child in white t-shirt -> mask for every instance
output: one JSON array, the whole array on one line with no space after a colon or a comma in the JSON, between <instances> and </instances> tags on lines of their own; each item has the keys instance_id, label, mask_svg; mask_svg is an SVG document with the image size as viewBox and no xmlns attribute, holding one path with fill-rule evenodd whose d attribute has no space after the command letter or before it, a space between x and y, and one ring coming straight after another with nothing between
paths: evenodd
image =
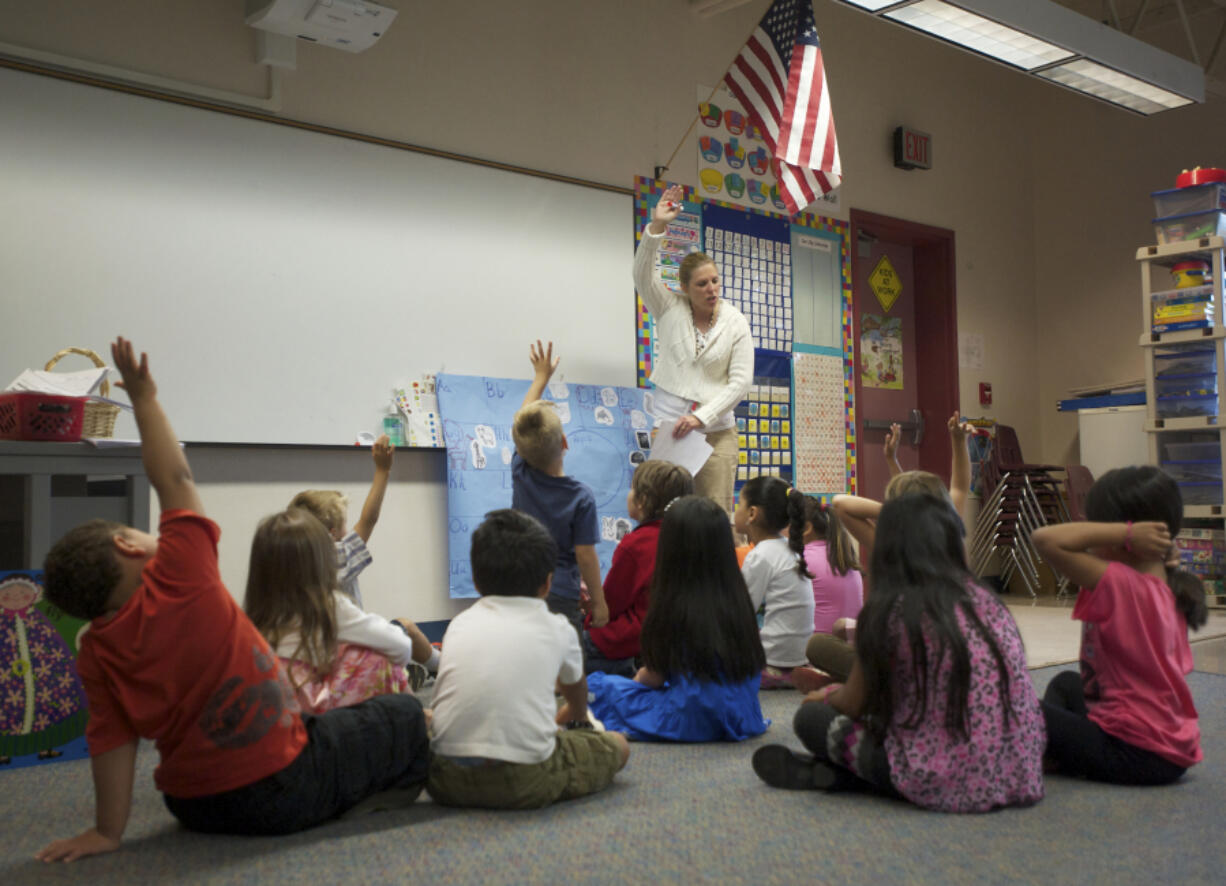
<instances>
[{"instance_id":1,"label":"child in white t-shirt","mask_svg":"<svg viewBox=\"0 0 1226 886\"><path fill-rule=\"evenodd\" d=\"M629 745L622 734L593 731L587 712L587 686L577 634L564 616L551 613L545 604L558 551L548 531L534 517L509 509L490 512L472 536L471 560L474 584L483 597L452 621L443 640L444 649L434 693L432 759L426 790L442 805L493 808L534 808L600 791L607 786L629 757ZM560 712L555 705L555 687L567 702Z\"/></svg>"}]
</instances>

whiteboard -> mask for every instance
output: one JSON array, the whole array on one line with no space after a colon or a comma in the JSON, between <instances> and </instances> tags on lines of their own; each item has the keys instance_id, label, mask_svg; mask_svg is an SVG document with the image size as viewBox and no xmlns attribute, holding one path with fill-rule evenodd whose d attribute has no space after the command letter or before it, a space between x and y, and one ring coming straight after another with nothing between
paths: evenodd
<instances>
[{"instance_id":1,"label":"whiteboard","mask_svg":"<svg viewBox=\"0 0 1226 886\"><path fill-rule=\"evenodd\" d=\"M436 371L515 378L529 378L528 341L553 338L563 361L558 378L574 383L634 385L634 299L631 278L631 197L8 70L0 70L0 279L4 308L0 331L0 386L71 344L103 353L116 333L149 352L163 398L181 439L194 442L309 444L350 444L357 432L377 430L394 386ZM85 367L78 357L64 369Z\"/></svg>"}]
</instances>

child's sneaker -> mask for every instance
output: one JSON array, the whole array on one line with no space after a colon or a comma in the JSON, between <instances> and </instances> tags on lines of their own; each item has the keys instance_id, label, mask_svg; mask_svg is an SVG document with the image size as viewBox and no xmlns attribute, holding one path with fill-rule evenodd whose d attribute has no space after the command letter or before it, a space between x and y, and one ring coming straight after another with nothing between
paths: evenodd
<instances>
[{"instance_id":1,"label":"child's sneaker","mask_svg":"<svg viewBox=\"0 0 1226 886\"><path fill-rule=\"evenodd\" d=\"M838 776L833 767L814 758L799 754L782 745L772 744L757 749L752 758L752 766L758 777L771 787L795 790L818 789L827 790L836 783Z\"/></svg>"},{"instance_id":2,"label":"child's sneaker","mask_svg":"<svg viewBox=\"0 0 1226 886\"><path fill-rule=\"evenodd\" d=\"M810 666L801 666L792 669L789 676L791 685L801 692L806 694L815 691L833 683L834 679L830 674Z\"/></svg>"},{"instance_id":3,"label":"child's sneaker","mask_svg":"<svg viewBox=\"0 0 1226 886\"><path fill-rule=\"evenodd\" d=\"M789 678L791 669L768 666L761 671L760 690L792 689L793 685Z\"/></svg>"}]
</instances>

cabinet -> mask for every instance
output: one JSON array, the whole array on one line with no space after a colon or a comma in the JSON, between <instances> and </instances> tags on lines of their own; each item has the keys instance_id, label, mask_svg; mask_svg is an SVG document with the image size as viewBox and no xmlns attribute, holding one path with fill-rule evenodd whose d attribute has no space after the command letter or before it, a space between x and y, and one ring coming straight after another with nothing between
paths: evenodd
<instances>
[{"instance_id":1,"label":"cabinet","mask_svg":"<svg viewBox=\"0 0 1226 886\"><path fill-rule=\"evenodd\" d=\"M1160 465L1178 481L1184 498L1185 528L1201 536L1206 550L1206 591L1209 604L1226 608L1226 593L1222 586L1223 531L1226 527L1226 491L1221 470L1226 450L1220 397L1226 393L1226 319L1223 314L1225 240L1219 236L1143 247L1135 254L1141 270L1143 332L1140 339L1146 361L1146 428L1150 463ZM1205 327L1154 332L1155 302L1167 304L1167 326L1179 326L1178 303L1204 297L1213 312ZM1169 271L1175 264L1191 260L1207 261L1211 266L1212 284L1194 289L1176 290Z\"/></svg>"},{"instance_id":2,"label":"cabinet","mask_svg":"<svg viewBox=\"0 0 1226 886\"><path fill-rule=\"evenodd\" d=\"M22 516L20 520L0 521L1 569L40 569L48 549L65 531L88 519L101 517L147 531L149 526L150 490L138 446L99 449L88 443L0 441L0 514Z\"/></svg>"}]
</instances>

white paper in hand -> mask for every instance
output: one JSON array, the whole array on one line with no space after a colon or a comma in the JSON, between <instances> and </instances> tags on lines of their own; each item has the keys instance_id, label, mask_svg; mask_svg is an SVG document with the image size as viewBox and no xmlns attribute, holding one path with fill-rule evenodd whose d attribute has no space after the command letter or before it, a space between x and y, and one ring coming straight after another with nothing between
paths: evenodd
<instances>
[{"instance_id":1,"label":"white paper in hand","mask_svg":"<svg viewBox=\"0 0 1226 886\"><path fill-rule=\"evenodd\" d=\"M697 475L713 451L713 447L708 443L704 434L693 430L678 440L672 436L677 421L671 420L662 423L657 430L648 460L658 460L667 461L685 468L693 475Z\"/></svg>"}]
</instances>

